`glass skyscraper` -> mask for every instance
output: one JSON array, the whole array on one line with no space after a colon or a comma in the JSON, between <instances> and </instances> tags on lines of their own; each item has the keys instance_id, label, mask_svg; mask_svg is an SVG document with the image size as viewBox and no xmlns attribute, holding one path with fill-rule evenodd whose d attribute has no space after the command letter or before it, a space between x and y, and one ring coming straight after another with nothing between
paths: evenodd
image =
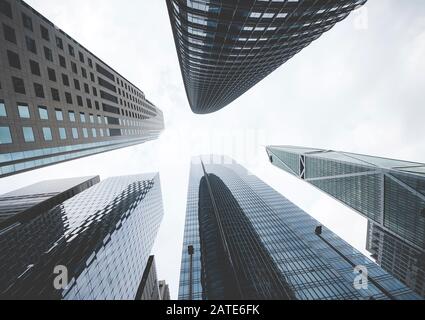
<instances>
[{"instance_id":1,"label":"glass skyscraper","mask_svg":"<svg viewBox=\"0 0 425 320\"><path fill-rule=\"evenodd\" d=\"M366 0L319 1L307 0L246 0L242 1L232 0L221 1L209 0L167 0L167 4L184 83L189 103L193 112L200 114L212 113L225 107L267 76L339 22L346 18L352 11L366 3Z\"/></svg>"},{"instance_id":2,"label":"glass skyscraper","mask_svg":"<svg viewBox=\"0 0 425 320\"><path fill-rule=\"evenodd\" d=\"M147 99L142 91L46 18L21 0L0 0L0 178L22 172L70 160L138 144L158 138L164 127L163 112Z\"/></svg>"},{"instance_id":3,"label":"glass skyscraper","mask_svg":"<svg viewBox=\"0 0 425 320\"><path fill-rule=\"evenodd\" d=\"M179 300L205 300L228 299L244 300L257 299L298 300L329 299L419 299L411 290L329 230L320 225L317 221L231 159L225 157L211 156L193 160L190 175L179 292ZM368 274L368 286L362 289L355 285L357 276L354 270L360 266L366 267Z\"/></svg>"},{"instance_id":4,"label":"glass skyscraper","mask_svg":"<svg viewBox=\"0 0 425 320\"><path fill-rule=\"evenodd\" d=\"M397 239L400 256L409 256L405 261L409 260L417 262L405 265L401 269L406 274L398 277L407 284L413 282L404 280L410 278L409 274L417 272L423 276L425 269L423 258L417 258L425 254L425 164L336 151L288 146L269 146L267 150L270 161L276 166L295 176L309 183L358 212L369 220L376 233L378 229L385 233L383 237L375 238L375 244L378 238L382 243L377 247L386 248L381 254L386 255L390 247L394 247L392 239ZM419 282L412 287L423 295L423 282ZM395 269L385 262L385 266L388 271ZM408 253L420 252L412 256ZM386 259L377 259L382 262ZM406 250L400 248L411 248Z\"/></svg>"},{"instance_id":5,"label":"glass skyscraper","mask_svg":"<svg viewBox=\"0 0 425 320\"><path fill-rule=\"evenodd\" d=\"M38 214L30 219L26 219L0 230L0 299L63 299L68 300L135 299L163 216L161 188L158 174L144 174L140 175L110 178L88 189L52 208Z\"/></svg>"}]
</instances>

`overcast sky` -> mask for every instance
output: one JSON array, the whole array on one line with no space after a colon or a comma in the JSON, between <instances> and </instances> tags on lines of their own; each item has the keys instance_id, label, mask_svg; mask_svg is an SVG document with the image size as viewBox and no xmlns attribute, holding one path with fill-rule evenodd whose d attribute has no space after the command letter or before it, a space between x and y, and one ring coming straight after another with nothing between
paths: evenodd
<instances>
[{"instance_id":1,"label":"overcast sky","mask_svg":"<svg viewBox=\"0 0 425 320\"><path fill-rule=\"evenodd\" d=\"M312 187L268 164L264 146L270 144L287 144L355 152L421 162L425 162L424 124L425 114L425 0L370 0L362 12L353 14L309 46L235 102L215 114L200 116L192 114L186 98L165 3L163 0L27 0L27 2L145 92L147 98L164 111L166 130L159 140L2 179L0 186L0 194L46 179L100 174L102 179L113 176L159 171L161 175L165 215L155 247L159 277L168 280L173 298L177 296L190 160L193 155L212 153L226 153L361 251L365 253L366 233L366 220Z\"/></svg>"}]
</instances>

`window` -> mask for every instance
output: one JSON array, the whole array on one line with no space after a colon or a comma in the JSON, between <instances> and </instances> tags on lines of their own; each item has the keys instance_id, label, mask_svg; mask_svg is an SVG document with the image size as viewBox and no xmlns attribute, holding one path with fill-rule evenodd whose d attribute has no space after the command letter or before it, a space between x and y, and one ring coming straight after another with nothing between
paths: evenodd
<instances>
[{"instance_id":1,"label":"window","mask_svg":"<svg viewBox=\"0 0 425 320\"><path fill-rule=\"evenodd\" d=\"M98 115L97 118L98 124L102 124L102 120L101 116Z\"/></svg>"},{"instance_id":2,"label":"window","mask_svg":"<svg viewBox=\"0 0 425 320\"><path fill-rule=\"evenodd\" d=\"M62 74L62 79L64 86L68 86L69 87L70 85L68 76L66 74Z\"/></svg>"},{"instance_id":3,"label":"window","mask_svg":"<svg viewBox=\"0 0 425 320\"><path fill-rule=\"evenodd\" d=\"M72 128L72 133L73 139L78 139L79 137L78 133L78 129L76 128Z\"/></svg>"},{"instance_id":4,"label":"window","mask_svg":"<svg viewBox=\"0 0 425 320\"><path fill-rule=\"evenodd\" d=\"M20 118L25 119L30 119L30 114L29 107L26 105L25 105L21 104L23 105L18 105L18 111Z\"/></svg>"},{"instance_id":5,"label":"window","mask_svg":"<svg viewBox=\"0 0 425 320\"><path fill-rule=\"evenodd\" d=\"M74 79L74 86L76 90L80 90L81 88L80 89L80 84L78 80L76 79Z\"/></svg>"},{"instance_id":6,"label":"window","mask_svg":"<svg viewBox=\"0 0 425 320\"><path fill-rule=\"evenodd\" d=\"M85 114L84 113L80 113L80 119L82 123L85 123L86 121Z\"/></svg>"},{"instance_id":7,"label":"window","mask_svg":"<svg viewBox=\"0 0 425 320\"><path fill-rule=\"evenodd\" d=\"M25 14L23 12L22 14L22 18L24 27L28 29L29 30L33 31L33 27L31 18Z\"/></svg>"},{"instance_id":8,"label":"window","mask_svg":"<svg viewBox=\"0 0 425 320\"><path fill-rule=\"evenodd\" d=\"M84 56L82 52L79 52L79 59L81 63L84 63L85 61Z\"/></svg>"},{"instance_id":9,"label":"window","mask_svg":"<svg viewBox=\"0 0 425 320\"><path fill-rule=\"evenodd\" d=\"M12 10L11 5L8 1L2 0L0 2L0 13L1 13L8 17L12 19L13 18L12 14Z\"/></svg>"},{"instance_id":10,"label":"window","mask_svg":"<svg viewBox=\"0 0 425 320\"><path fill-rule=\"evenodd\" d=\"M17 43L16 37L15 30L7 25L3 24L3 31L5 40L6 40L15 44Z\"/></svg>"},{"instance_id":11,"label":"window","mask_svg":"<svg viewBox=\"0 0 425 320\"><path fill-rule=\"evenodd\" d=\"M59 63L61 67L66 69L66 61L65 57L61 56L63 55L58 55L59 59Z\"/></svg>"},{"instance_id":12,"label":"window","mask_svg":"<svg viewBox=\"0 0 425 320\"><path fill-rule=\"evenodd\" d=\"M71 62L71 66L72 70L75 74L78 74L77 67L77 65L73 62Z\"/></svg>"},{"instance_id":13,"label":"window","mask_svg":"<svg viewBox=\"0 0 425 320\"><path fill-rule=\"evenodd\" d=\"M57 89L53 88L51 88L52 99L56 101L60 101L59 91Z\"/></svg>"},{"instance_id":14,"label":"window","mask_svg":"<svg viewBox=\"0 0 425 320\"><path fill-rule=\"evenodd\" d=\"M68 45L68 50L70 55L74 57L75 57L75 53L74 48L70 45Z\"/></svg>"},{"instance_id":15,"label":"window","mask_svg":"<svg viewBox=\"0 0 425 320\"><path fill-rule=\"evenodd\" d=\"M40 29L42 38L47 41L50 41L50 38L48 29L41 25L40 24Z\"/></svg>"},{"instance_id":16,"label":"window","mask_svg":"<svg viewBox=\"0 0 425 320\"><path fill-rule=\"evenodd\" d=\"M34 83L34 86L35 96L39 98L45 98L44 91L44 89L42 85L37 83Z\"/></svg>"},{"instance_id":17,"label":"window","mask_svg":"<svg viewBox=\"0 0 425 320\"><path fill-rule=\"evenodd\" d=\"M88 132L87 128L83 128L82 131L83 129L83 136L84 138L88 138Z\"/></svg>"},{"instance_id":18,"label":"window","mask_svg":"<svg viewBox=\"0 0 425 320\"><path fill-rule=\"evenodd\" d=\"M15 92L18 93L22 94L26 94L26 92L24 82L21 78L13 77L12 78L12 82L14 89Z\"/></svg>"},{"instance_id":19,"label":"window","mask_svg":"<svg viewBox=\"0 0 425 320\"><path fill-rule=\"evenodd\" d=\"M61 109L55 109L56 120L58 121L62 121L64 120L63 117L63 113Z\"/></svg>"},{"instance_id":20,"label":"window","mask_svg":"<svg viewBox=\"0 0 425 320\"><path fill-rule=\"evenodd\" d=\"M92 114L89 115L90 121L90 123L94 123L94 115Z\"/></svg>"},{"instance_id":21,"label":"window","mask_svg":"<svg viewBox=\"0 0 425 320\"><path fill-rule=\"evenodd\" d=\"M3 100L0 100L0 117L7 117L7 113L5 104Z\"/></svg>"},{"instance_id":22,"label":"window","mask_svg":"<svg viewBox=\"0 0 425 320\"><path fill-rule=\"evenodd\" d=\"M51 141L53 140L52 135L51 129L48 127L43 127L42 129L45 142L46 141Z\"/></svg>"},{"instance_id":23,"label":"window","mask_svg":"<svg viewBox=\"0 0 425 320\"><path fill-rule=\"evenodd\" d=\"M37 49L35 41L31 38L27 36L25 37L27 50L35 54L37 54Z\"/></svg>"},{"instance_id":24,"label":"window","mask_svg":"<svg viewBox=\"0 0 425 320\"><path fill-rule=\"evenodd\" d=\"M86 100L87 106L88 108L92 109L92 102L88 97Z\"/></svg>"},{"instance_id":25,"label":"window","mask_svg":"<svg viewBox=\"0 0 425 320\"><path fill-rule=\"evenodd\" d=\"M55 82L57 81L55 70L51 69L52 68L47 68L49 80Z\"/></svg>"},{"instance_id":26,"label":"window","mask_svg":"<svg viewBox=\"0 0 425 320\"><path fill-rule=\"evenodd\" d=\"M53 62L53 57L51 49L47 48L48 47L44 47L44 50L45 58L50 61Z\"/></svg>"},{"instance_id":27,"label":"window","mask_svg":"<svg viewBox=\"0 0 425 320\"><path fill-rule=\"evenodd\" d=\"M63 50L64 46L63 48L63 40L59 37L56 36L56 44L59 49Z\"/></svg>"},{"instance_id":28,"label":"window","mask_svg":"<svg viewBox=\"0 0 425 320\"><path fill-rule=\"evenodd\" d=\"M28 61L30 62L30 66L31 72L33 75L41 76L39 64L36 62L32 60Z\"/></svg>"},{"instance_id":29,"label":"window","mask_svg":"<svg viewBox=\"0 0 425 320\"><path fill-rule=\"evenodd\" d=\"M82 67L81 69L83 78L87 79L87 73L86 69Z\"/></svg>"},{"instance_id":30,"label":"window","mask_svg":"<svg viewBox=\"0 0 425 320\"><path fill-rule=\"evenodd\" d=\"M96 96L97 96L97 90L94 86L92 89L93 89L93 95Z\"/></svg>"},{"instance_id":31,"label":"window","mask_svg":"<svg viewBox=\"0 0 425 320\"><path fill-rule=\"evenodd\" d=\"M76 121L75 116L75 115L74 111L68 111L68 115L69 115L70 122L74 122Z\"/></svg>"},{"instance_id":32,"label":"window","mask_svg":"<svg viewBox=\"0 0 425 320\"><path fill-rule=\"evenodd\" d=\"M40 119L43 120L48 120L49 116L48 118L48 112L47 107L41 106L38 107L39 115Z\"/></svg>"},{"instance_id":33,"label":"window","mask_svg":"<svg viewBox=\"0 0 425 320\"><path fill-rule=\"evenodd\" d=\"M98 129L100 130L100 136L103 137L104 137L104 133L102 128Z\"/></svg>"},{"instance_id":34,"label":"window","mask_svg":"<svg viewBox=\"0 0 425 320\"><path fill-rule=\"evenodd\" d=\"M92 82L95 82L95 77L93 73L91 71L90 74L90 78Z\"/></svg>"},{"instance_id":35,"label":"window","mask_svg":"<svg viewBox=\"0 0 425 320\"><path fill-rule=\"evenodd\" d=\"M65 140L67 139L66 130L65 128L59 128L59 136L61 140Z\"/></svg>"},{"instance_id":36,"label":"window","mask_svg":"<svg viewBox=\"0 0 425 320\"><path fill-rule=\"evenodd\" d=\"M82 107L83 105L83 101L82 97L77 95L77 104Z\"/></svg>"},{"instance_id":37,"label":"window","mask_svg":"<svg viewBox=\"0 0 425 320\"><path fill-rule=\"evenodd\" d=\"M99 102L97 101L95 101L95 106L96 110L100 110Z\"/></svg>"},{"instance_id":38,"label":"window","mask_svg":"<svg viewBox=\"0 0 425 320\"><path fill-rule=\"evenodd\" d=\"M93 69L93 64L91 59L89 57L88 59L88 63L91 69L92 67Z\"/></svg>"},{"instance_id":39,"label":"window","mask_svg":"<svg viewBox=\"0 0 425 320\"><path fill-rule=\"evenodd\" d=\"M92 135L95 139L97 137L97 133L95 128L92 128Z\"/></svg>"},{"instance_id":40,"label":"window","mask_svg":"<svg viewBox=\"0 0 425 320\"><path fill-rule=\"evenodd\" d=\"M8 50L7 53L9 63L10 67L12 67L17 69L21 69L20 59L18 54L14 52Z\"/></svg>"},{"instance_id":41,"label":"window","mask_svg":"<svg viewBox=\"0 0 425 320\"><path fill-rule=\"evenodd\" d=\"M0 144L8 144L12 143L12 140L10 130L8 126L0 126Z\"/></svg>"},{"instance_id":42,"label":"window","mask_svg":"<svg viewBox=\"0 0 425 320\"><path fill-rule=\"evenodd\" d=\"M66 92L65 93L66 102L69 104L72 104L73 103L72 99L72 95L70 93Z\"/></svg>"},{"instance_id":43,"label":"window","mask_svg":"<svg viewBox=\"0 0 425 320\"><path fill-rule=\"evenodd\" d=\"M31 127L24 127L22 128L24 137L24 141L28 143L29 142L35 142L35 136L34 138L33 128Z\"/></svg>"},{"instance_id":44,"label":"window","mask_svg":"<svg viewBox=\"0 0 425 320\"><path fill-rule=\"evenodd\" d=\"M90 89L88 84L86 82L84 85L84 89L85 93L90 94Z\"/></svg>"}]
</instances>

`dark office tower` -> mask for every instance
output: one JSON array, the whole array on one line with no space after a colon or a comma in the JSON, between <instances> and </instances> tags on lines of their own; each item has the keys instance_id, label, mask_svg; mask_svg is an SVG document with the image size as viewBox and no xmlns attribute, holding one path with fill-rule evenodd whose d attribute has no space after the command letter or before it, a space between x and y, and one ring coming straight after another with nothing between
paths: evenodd
<instances>
[{"instance_id":1,"label":"dark office tower","mask_svg":"<svg viewBox=\"0 0 425 320\"><path fill-rule=\"evenodd\" d=\"M375 223L369 222L368 228L367 249L372 255L372 256L382 268L393 275L423 297L425 297L425 251L419 250L386 231Z\"/></svg>"},{"instance_id":2,"label":"dark office tower","mask_svg":"<svg viewBox=\"0 0 425 320\"><path fill-rule=\"evenodd\" d=\"M94 177L87 177L64 179L50 180L37 183L6 194L0 196L0 228L32 217L45 211L50 209L81 192L89 188L100 181L99 176Z\"/></svg>"},{"instance_id":3,"label":"dark office tower","mask_svg":"<svg viewBox=\"0 0 425 320\"><path fill-rule=\"evenodd\" d=\"M169 285L165 282L167 281L162 280L160 281L159 282L159 288L160 296L160 300L171 300L169 288Z\"/></svg>"},{"instance_id":4,"label":"dark office tower","mask_svg":"<svg viewBox=\"0 0 425 320\"><path fill-rule=\"evenodd\" d=\"M391 239L395 238L406 247L411 249L403 250L404 254L417 252L425 253L425 164L383 158L335 151L287 146L271 146L266 148L271 162L276 166L302 179L323 191L358 212L385 233L384 242L380 246L388 248L393 246ZM406 264L404 269L408 272L416 272L416 266ZM416 259L416 254L407 258L403 258L404 262L411 259ZM403 281L409 276L398 277ZM419 272L423 274L424 266ZM394 268L387 268L388 272ZM411 281L404 281L410 285ZM384 268L389 264L385 264Z\"/></svg>"},{"instance_id":5,"label":"dark office tower","mask_svg":"<svg viewBox=\"0 0 425 320\"><path fill-rule=\"evenodd\" d=\"M152 254L149 258L144 271L141 283L140 283L136 297L136 300L160 300L159 284L158 282L156 266L155 258Z\"/></svg>"},{"instance_id":6,"label":"dark office tower","mask_svg":"<svg viewBox=\"0 0 425 320\"><path fill-rule=\"evenodd\" d=\"M0 177L6 176L70 160L137 144L156 139L164 128L162 112L145 98L144 93L64 32L21 0L0 0Z\"/></svg>"},{"instance_id":7,"label":"dark office tower","mask_svg":"<svg viewBox=\"0 0 425 320\"><path fill-rule=\"evenodd\" d=\"M203 162L193 163L191 169L180 280L179 298L183 300L196 300L235 299L239 300L262 299L297 299L301 300L322 299L418 299L417 295L374 263L330 231L325 228L303 211L256 177L250 174L242 167L228 160L213 163L211 158L204 158ZM364 266L368 272L368 288L357 290L356 274L354 272L356 266Z\"/></svg>"},{"instance_id":8,"label":"dark office tower","mask_svg":"<svg viewBox=\"0 0 425 320\"><path fill-rule=\"evenodd\" d=\"M184 83L191 108L195 113L204 114L215 112L225 107L275 70L331 28L338 22L344 19L354 10L364 4L366 0L320 1L306 0L246 0L242 1L232 0L221 1L211 0L167 0L167 4Z\"/></svg>"},{"instance_id":9,"label":"dark office tower","mask_svg":"<svg viewBox=\"0 0 425 320\"><path fill-rule=\"evenodd\" d=\"M110 178L88 189L27 221L23 221L8 228L0 230L0 299L59 299L74 300L87 299L91 300L104 299L135 299L138 291L163 214L160 180L158 174L146 174L142 175Z\"/></svg>"}]
</instances>

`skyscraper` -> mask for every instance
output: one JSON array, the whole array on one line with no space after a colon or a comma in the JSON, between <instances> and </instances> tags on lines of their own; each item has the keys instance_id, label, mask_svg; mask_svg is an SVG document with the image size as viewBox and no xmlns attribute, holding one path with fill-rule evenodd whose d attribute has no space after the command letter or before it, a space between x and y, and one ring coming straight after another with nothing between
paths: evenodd
<instances>
[{"instance_id":1,"label":"skyscraper","mask_svg":"<svg viewBox=\"0 0 425 320\"><path fill-rule=\"evenodd\" d=\"M400 272L396 272L398 278L407 284L412 285L409 274L418 272L423 275L425 271L425 266L421 257L425 252L425 164L328 150L316 149L288 146L269 146L267 152L270 160L274 165L299 178L309 183L358 212L369 220L375 232L371 232L375 245L370 244L369 247L378 252L378 261L389 271L393 270L381 255L388 257L388 252L395 250L394 254L402 256L403 264L409 260L418 262L403 265L404 275L400 276ZM419 293L423 294L422 284L412 286ZM373 236L378 232L383 234L379 237ZM396 241L398 249L393 249ZM385 251L375 250L379 247ZM376 246L378 238L380 243Z\"/></svg>"},{"instance_id":2,"label":"skyscraper","mask_svg":"<svg viewBox=\"0 0 425 320\"><path fill-rule=\"evenodd\" d=\"M5 229L0 230L0 298L35 299L64 299L68 300L91 299L135 299L140 285L163 214L160 180L158 174L146 174L142 175L110 178L90 188L53 208Z\"/></svg>"},{"instance_id":3,"label":"skyscraper","mask_svg":"<svg viewBox=\"0 0 425 320\"><path fill-rule=\"evenodd\" d=\"M161 280L160 279L159 284L160 300L171 300L169 288L169 286L166 282L165 280Z\"/></svg>"},{"instance_id":4,"label":"skyscraper","mask_svg":"<svg viewBox=\"0 0 425 320\"><path fill-rule=\"evenodd\" d=\"M191 167L180 280L179 298L183 300L252 299L412 299L419 298L413 292L374 263L330 231L322 226L310 216L242 167L226 158L218 163L211 160L219 157L205 157L202 162L195 160ZM360 267L368 273L368 286L363 289L357 286L355 270Z\"/></svg>"},{"instance_id":5,"label":"skyscraper","mask_svg":"<svg viewBox=\"0 0 425 320\"><path fill-rule=\"evenodd\" d=\"M225 107L267 76L339 22L344 19L355 9L366 3L366 0L321 1L303 0L290 1L278 0L246 0L242 1L230 0L223 1L201 0L166 0L183 78L189 103L193 112L200 114L212 113Z\"/></svg>"},{"instance_id":6,"label":"skyscraper","mask_svg":"<svg viewBox=\"0 0 425 320\"><path fill-rule=\"evenodd\" d=\"M21 0L0 0L0 177L6 176L70 160L137 144L156 139L164 128L162 112L146 98L143 92L47 19Z\"/></svg>"},{"instance_id":7,"label":"skyscraper","mask_svg":"<svg viewBox=\"0 0 425 320\"><path fill-rule=\"evenodd\" d=\"M136 297L136 300L161 300L160 297L159 286L155 258L152 254L149 258L144 271L141 283L140 283Z\"/></svg>"},{"instance_id":8,"label":"skyscraper","mask_svg":"<svg viewBox=\"0 0 425 320\"><path fill-rule=\"evenodd\" d=\"M28 186L0 196L0 229L7 224L12 224L23 219L27 219L44 211L48 210L92 186L100 181L99 176L94 177L87 177L64 179L60 179L44 181Z\"/></svg>"},{"instance_id":9,"label":"skyscraper","mask_svg":"<svg viewBox=\"0 0 425 320\"><path fill-rule=\"evenodd\" d=\"M425 297L425 252L414 247L385 230L375 223L369 222L368 226L367 249L372 255L372 256L380 266L423 297Z\"/></svg>"}]
</instances>

